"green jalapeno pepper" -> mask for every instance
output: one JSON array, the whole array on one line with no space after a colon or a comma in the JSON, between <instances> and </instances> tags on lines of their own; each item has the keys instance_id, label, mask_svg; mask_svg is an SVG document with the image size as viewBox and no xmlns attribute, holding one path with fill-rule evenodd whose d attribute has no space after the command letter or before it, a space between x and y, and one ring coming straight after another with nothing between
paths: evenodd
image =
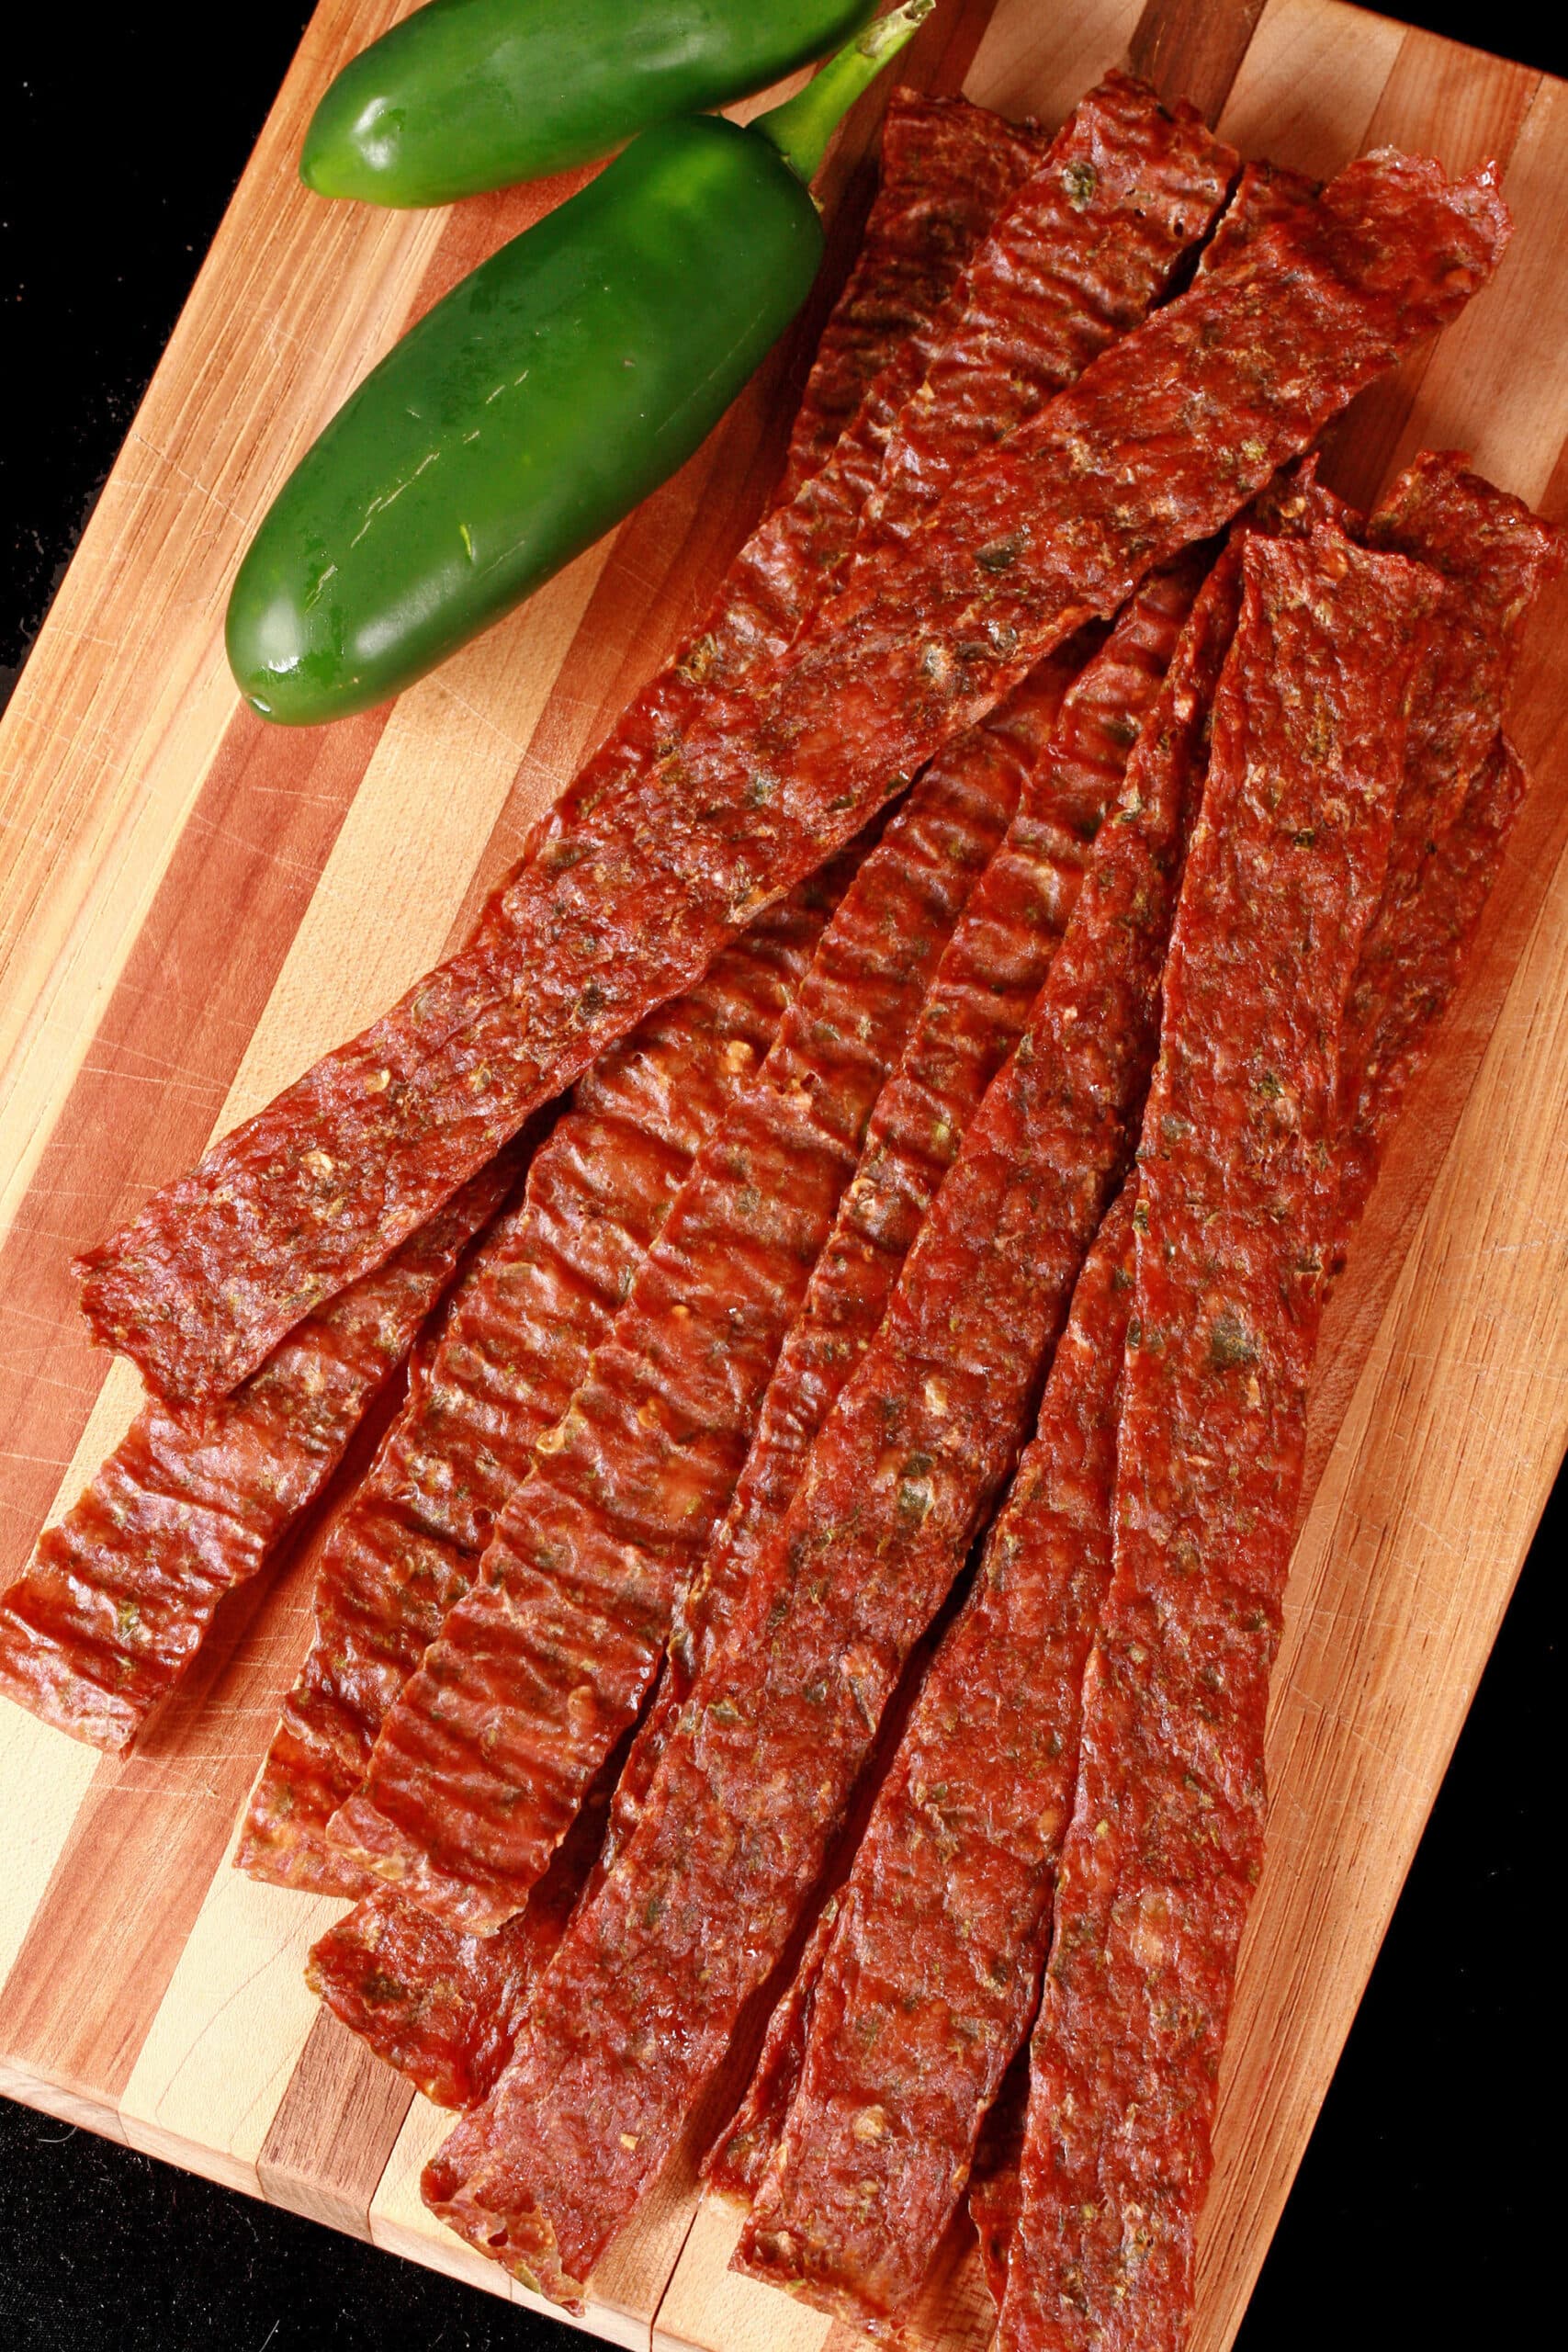
<instances>
[{"instance_id":1,"label":"green jalapeno pepper","mask_svg":"<svg viewBox=\"0 0 1568 2352\"><path fill-rule=\"evenodd\" d=\"M336 77L317 108L305 138L299 175L316 192L402 207L432 205L549 174L599 156L652 123L729 104L827 52L869 18L877 0L431 0L355 58Z\"/></svg>"},{"instance_id":2,"label":"green jalapeno pepper","mask_svg":"<svg viewBox=\"0 0 1568 2352\"><path fill-rule=\"evenodd\" d=\"M644 132L591 184L470 274L401 339L347 401L286 482L243 558L226 616L229 660L243 694L259 713L283 723L310 725L385 701L510 609L607 530L692 455L797 311L816 277L824 240L807 185L841 114L931 10L932 0L908 1L865 29L790 102L745 129L713 115L671 121Z\"/></svg>"}]
</instances>

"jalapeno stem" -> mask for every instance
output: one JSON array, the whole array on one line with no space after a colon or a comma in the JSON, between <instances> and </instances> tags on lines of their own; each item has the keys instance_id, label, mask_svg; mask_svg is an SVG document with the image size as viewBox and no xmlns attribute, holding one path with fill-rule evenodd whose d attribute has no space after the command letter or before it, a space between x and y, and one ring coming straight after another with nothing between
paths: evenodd
<instances>
[{"instance_id":1,"label":"jalapeno stem","mask_svg":"<svg viewBox=\"0 0 1568 2352\"><path fill-rule=\"evenodd\" d=\"M775 145L803 183L809 184L820 165L832 134L851 107L931 14L936 0L905 0L903 5L878 17L845 44L795 96L756 119L752 127Z\"/></svg>"}]
</instances>

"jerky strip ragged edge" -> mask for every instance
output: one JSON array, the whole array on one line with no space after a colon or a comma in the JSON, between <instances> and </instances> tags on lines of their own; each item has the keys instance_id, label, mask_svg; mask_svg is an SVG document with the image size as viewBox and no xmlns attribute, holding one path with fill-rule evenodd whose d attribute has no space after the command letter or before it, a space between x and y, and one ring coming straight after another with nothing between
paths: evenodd
<instances>
[{"instance_id":1,"label":"jerky strip ragged edge","mask_svg":"<svg viewBox=\"0 0 1568 2352\"><path fill-rule=\"evenodd\" d=\"M919 530L810 622L748 725L675 742L654 772L567 793L536 830L485 939L432 973L387 1016L321 1063L83 1261L85 1307L97 1338L134 1356L155 1385L187 1395L231 1386L302 1313L383 1258L523 1122L653 1006L691 981L738 928L858 831L879 804L958 730L977 721L1086 619L1115 611L1146 572L1225 522L1361 388L1459 311L1495 267L1509 224L1491 168L1450 186L1434 164L1385 152L1348 166L1304 216L1274 223L1097 360L1077 385L959 476Z\"/></svg>"},{"instance_id":2,"label":"jerky strip ragged edge","mask_svg":"<svg viewBox=\"0 0 1568 2352\"><path fill-rule=\"evenodd\" d=\"M532 1464L534 1442L559 1419L626 1294L702 1143L765 1055L853 865L849 852L743 933L695 987L656 1013L581 1081L573 1102L533 1156L523 1196L475 1253L429 1362L416 1365L407 1403L325 1547L314 1600L316 1631L252 1798L236 1860L250 1875L317 1892L366 1893L376 1882L325 1841L329 1818L359 1787L384 1718L471 1577L497 1521Z\"/></svg>"},{"instance_id":3,"label":"jerky strip ragged edge","mask_svg":"<svg viewBox=\"0 0 1568 2352\"><path fill-rule=\"evenodd\" d=\"M1040 1370L1111 1190L1127 1163L1155 1046L1158 986L1188 813L1187 766L1145 731L1113 812L1101 826L1075 909L1017 1050L992 1084L908 1257L883 1324L816 1441L796 1500L760 1558L727 1647L713 1659L668 1744L635 1834L596 1894L579 1911L530 2001L513 2059L496 2088L426 2168L426 2201L473 2243L559 2300L571 2300L664 2161L728 2048L740 2008L778 1962L820 1872L909 1651L941 1604L1024 1431Z\"/></svg>"},{"instance_id":4,"label":"jerky strip ragged edge","mask_svg":"<svg viewBox=\"0 0 1568 2352\"><path fill-rule=\"evenodd\" d=\"M1219 213L1240 161L1185 100L1168 109L1148 84L1114 70L1080 102L1053 141L1044 166L1027 182L968 266L961 290L964 314L892 429L880 481L868 500L854 550L857 566L907 538L965 465L1025 422L1059 386L1074 381L1098 354L1144 318ZM1082 278L1077 300L1064 304L1058 281L1065 264Z\"/></svg>"},{"instance_id":5,"label":"jerky strip ragged edge","mask_svg":"<svg viewBox=\"0 0 1568 2352\"><path fill-rule=\"evenodd\" d=\"M400 1363L471 1241L499 1207L517 1175L518 1156L509 1149L387 1261L310 1317L235 1393L209 1406L170 1407L151 1399L72 1510L41 1535L25 1569L0 1596L0 1691L72 1736L109 1750L124 1749L192 1664L224 1593L260 1572L325 1486L375 1395Z\"/></svg>"},{"instance_id":6,"label":"jerky strip ragged edge","mask_svg":"<svg viewBox=\"0 0 1568 2352\"><path fill-rule=\"evenodd\" d=\"M896 379L883 375L896 350L929 334L983 230L1042 152L1030 131L961 96L930 96L900 85L891 93L880 141L880 180L854 265L820 338L792 432L778 498L787 502L823 466L841 436L870 405L877 410L884 440L901 400L924 373L927 354Z\"/></svg>"},{"instance_id":7,"label":"jerky strip ragged edge","mask_svg":"<svg viewBox=\"0 0 1568 2352\"><path fill-rule=\"evenodd\" d=\"M948 937L1010 816L1019 781L1011 763L992 759L983 729L929 768L851 882L760 1071L705 1146L562 1421L536 1446L537 1466L502 1520L474 1581L384 1722L362 1789L334 1816L330 1841L455 1926L491 1933L523 1906L613 1747L638 1713L663 1650L674 1599L702 1558L743 1462L761 1396L863 1145L866 1121L913 1023Z\"/></svg>"},{"instance_id":8,"label":"jerky strip ragged edge","mask_svg":"<svg viewBox=\"0 0 1568 2352\"><path fill-rule=\"evenodd\" d=\"M1306 1394L1338 1203L1333 1145L1343 1012L1363 934L1382 888L1402 768L1406 693L1432 575L1397 557L1364 553L1322 530L1302 542L1248 542L1242 616L1216 698L1212 762L1165 977L1161 1053L1140 1143L1133 1319L1123 1376L1111 1578L1085 1679L1077 1799L1061 1855L1050 1962L1034 2036L1021 2201L998 2328L1004 2352L1095 2346L1176 2347L1190 2304L1194 2226L1210 2170L1209 2130L1237 1945L1262 1856L1264 1716L1302 1469Z\"/></svg>"}]
</instances>

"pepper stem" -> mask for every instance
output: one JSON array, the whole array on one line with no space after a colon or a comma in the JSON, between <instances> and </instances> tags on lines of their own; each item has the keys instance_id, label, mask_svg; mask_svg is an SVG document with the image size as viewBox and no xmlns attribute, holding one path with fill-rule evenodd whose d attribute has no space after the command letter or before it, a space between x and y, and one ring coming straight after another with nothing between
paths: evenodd
<instances>
[{"instance_id":1,"label":"pepper stem","mask_svg":"<svg viewBox=\"0 0 1568 2352\"><path fill-rule=\"evenodd\" d=\"M832 134L851 107L931 14L936 0L904 0L904 4L877 18L847 42L794 97L753 121L752 128L767 137L803 182L808 184L820 165Z\"/></svg>"}]
</instances>

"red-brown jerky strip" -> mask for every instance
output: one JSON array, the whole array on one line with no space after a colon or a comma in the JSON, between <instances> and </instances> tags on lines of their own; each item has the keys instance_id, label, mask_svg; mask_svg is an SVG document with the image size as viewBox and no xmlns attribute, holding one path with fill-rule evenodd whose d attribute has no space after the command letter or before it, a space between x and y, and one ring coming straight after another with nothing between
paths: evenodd
<instances>
[{"instance_id":1,"label":"red-brown jerky strip","mask_svg":"<svg viewBox=\"0 0 1568 2352\"><path fill-rule=\"evenodd\" d=\"M26 1568L0 1596L0 1691L72 1736L109 1750L125 1748L192 1663L224 1593L260 1571L325 1486L376 1392L401 1362L470 1241L496 1211L519 1171L517 1155L509 1149L386 1262L309 1317L233 1395L207 1407L171 1408L151 1400L64 1519L43 1532Z\"/></svg>"},{"instance_id":2,"label":"red-brown jerky strip","mask_svg":"<svg viewBox=\"0 0 1568 2352\"><path fill-rule=\"evenodd\" d=\"M1168 110L1148 84L1114 71L1084 98L1052 142L1045 164L1028 180L969 265L960 291L963 313L892 429L880 481L868 499L855 549L857 564L908 537L965 465L1012 432L1112 342L1144 319L1222 207L1240 161L1185 100Z\"/></svg>"},{"instance_id":3,"label":"red-brown jerky strip","mask_svg":"<svg viewBox=\"0 0 1568 2352\"><path fill-rule=\"evenodd\" d=\"M1021 2211L999 2325L1004 2348L1176 2346L1190 2303L1193 2228L1210 2171L1209 2131L1237 1943L1262 1855L1264 1715L1299 1490L1306 1391L1337 1211L1334 1136L1340 1024L1359 945L1382 884L1404 753L1404 702L1430 574L1320 530L1304 542L1249 542L1242 617L1216 699L1210 775L1165 976L1161 1055L1140 1142L1134 1287L1120 1429L1112 1575L1084 1686L1078 1795L1061 1856L1050 1962L1035 2035Z\"/></svg>"},{"instance_id":4,"label":"red-brown jerky strip","mask_svg":"<svg viewBox=\"0 0 1568 2352\"><path fill-rule=\"evenodd\" d=\"M1116 1464L1117 1399L1131 1295L1131 1188L1113 1205L1088 1258L1049 1376L1037 1430L988 1541L974 1594L939 1649L842 1890L819 1973L797 2007L795 2086L765 2172L757 2182L753 2152L766 2153L774 2098L765 2079L755 2086L713 2174L721 2187L757 2190L734 2265L862 2324L908 2319L964 2188L981 2120L1028 2029L1048 1942L1050 1875L1073 1798L1080 1682L1111 1566L1111 1500Z\"/></svg>"},{"instance_id":5,"label":"red-brown jerky strip","mask_svg":"<svg viewBox=\"0 0 1568 2352\"><path fill-rule=\"evenodd\" d=\"M325 1842L326 1822L360 1785L381 1723L470 1578L502 1510L532 1464L532 1446L564 1413L704 1141L769 1050L787 1000L802 979L853 865L848 853L743 933L694 989L660 1010L580 1081L573 1103L533 1157L522 1202L498 1223L469 1266L431 1361L416 1367L406 1406L328 1544L315 1592L316 1634L254 1791L236 1861L252 1875L319 1892L363 1893L375 1882Z\"/></svg>"},{"instance_id":6,"label":"red-brown jerky strip","mask_svg":"<svg viewBox=\"0 0 1568 2352\"><path fill-rule=\"evenodd\" d=\"M628 1837L671 1723L702 1669L724 1640L770 1531L789 1507L815 1437L880 1321L908 1250L990 1080L1018 1041L1074 903L1095 832L1122 778L1133 741L1157 691L1201 575L1201 560L1191 556L1147 582L1063 698L1060 675L1045 664L986 727L996 756L1016 760L1023 781L1016 813L948 948L898 1067L876 1105L862 1160L780 1357L729 1511L700 1572L680 1602L654 1709L638 1733L613 1804L606 1863Z\"/></svg>"},{"instance_id":7,"label":"red-brown jerky strip","mask_svg":"<svg viewBox=\"0 0 1568 2352\"><path fill-rule=\"evenodd\" d=\"M301 1313L382 1259L517 1126L650 1008L689 983L734 932L859 830L877 806L957 731L978 721L1085 619L1115 611L1146 572L1222 526L1362 387L1456 313L1490 274L1506 239L1507 216L1490 170L1450 187L1433 164L1386 153L1350 164L1305 214L1277 222L1100 356L1077 384L958 478L923 527L810 622L746 726L727 696L727 726L671 741L656 768L573 785L540 825L484 939L432 973L388 1015L321 1063L83 1261L85 1309L99 1339L133 1355L160 1387L185 1394L231 1386Z\"/></svg>"},{"instance_id":8,"label":"red-brown jerky strip","mask_svg":"<svg viewBox=\"0 0 1568 2352\"><path fill-rule=\"evenodd\" d=\"M883 1324L816 1441L796 1500L761 1556L727 1645L706 1669L666 1748L639 1824L604 1885L579 1911L530 2001L511 2065L426 2173L426 2198L457 2230L557 2297L572 2297L661 2165L727 2049L740 2007L776 1963L818 1876L906 1659L942 1600L1023 1433L1036 1380L1111 1189L1125 1164L1154 1048L1158 989L1202 709L1190 695L1173 701L1170 728L1145 728L1114 811L1102 825L1072 916L1016 1052L991 1086L908 1257Z\"/></svg>"},{"instance_id":9,"label":"red-brown jerky strip","mask_svg":"<svg viewBox=\"0 0 1568 2352\"><path fill-rule=\"evenodd\" d=\"M901 86L890 97L880 141L880 179L855 264L821 336L792 432L779 498L787 502L824 465L836 444L868 402L877 409L883 439L903 397L920 380L928 352L912 367L900 357L897 376L883 380L887 365L910 344L927 339L978 238L1016 185L1038 160L1040 148L1028 130L960 96L928 96Z\"/></svg>"},{"instance_id":10,"label":"red-brown jerky strip","mask_svg":"<svg viewBox=\"0 0 1568 2352\"><path fill-rule=\"evenodd\" d=\"M335 1817L332 1840L457 1927L490 1933L522 1907L614 1743L638 1713L669 1631L671 1603L704 1555L746 1453L761 1397L863 1144L866 1122L976 880L1006 829L1018 785L1014 768L988 758L985 736L933 763L862 865L829 927L762 1069L705 1148L565 1418L537 1447L538 1465L498 1528L477 1577L385 1723L362 1790Z\"/></svg>"},{"instance_id":11,"label":"red-brown jerky strip","mask_svg":"<svg viewBox=\"0 0 1568 2352\"><path fill-rule=\"evenodd\" d=\"M904 535L912 522L868 538L867 517L877 501L909 495L924 512L978 448L1000 439L1079 374L1089 360L1149 311L1184 251L1198 241L1222 201L1236 156L1214 140L1190 107L1169 115L1148 86L1118 74L1086 97L1013 195L917 353L912 346L888 368L830 459L789 506L775 510L741 552L730 574L722 620L687 649L706 694L699 713L705 735L746 718L728 695L737 683L752 698L767 664L781 657L851 554ZM996 353L978 396L974 379L983 354ZM663 713L667 733L683 719L668 703ZM919 422L913 446L900 438L912 417Z\"/></svg>"}]
</instances>

